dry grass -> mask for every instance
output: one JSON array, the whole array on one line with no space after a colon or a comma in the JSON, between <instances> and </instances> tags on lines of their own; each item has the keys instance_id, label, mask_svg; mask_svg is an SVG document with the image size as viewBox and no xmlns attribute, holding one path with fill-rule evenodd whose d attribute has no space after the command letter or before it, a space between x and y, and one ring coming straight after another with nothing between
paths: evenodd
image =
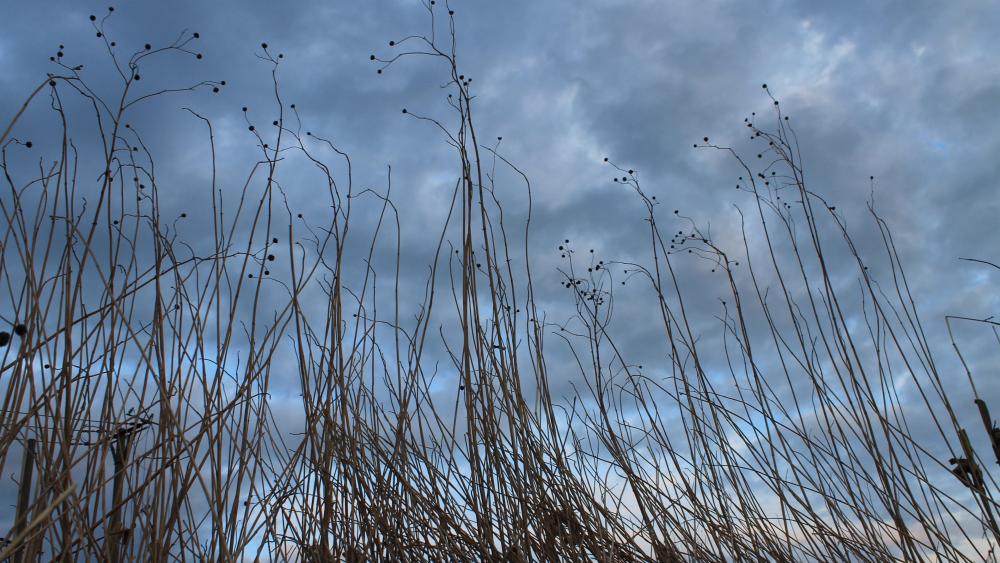
<instances>
[{"instance_id":1,"label":"dry grass","mask_svg":"<svg viewBox=\"0 0 1000 563\"><path fill-rule=\"evenodd\" d=\"M969 439L954 402L971 406L976 393L949 398L887 224L869 208L883 243L882 284L875 281L836 210L807 188L794 132L778 109L772 131L746 124L765 151L752 164L731 151L745 171L739 185L752 202L742 211L745 248L727 248L695 227L663 233L660 207L629 170L617 170L648 213L648 259L643 264L581 263L566 247L567 275L577 314L559 331L542 322L530 269L510 257L529 255L531 221L506 223L494 191L497 167L518 170L476 136L469 83L456 66L453 19L427 4L433 20L450 28L396 42L394 58L374 58L382 71L407 54L444 62L456 126L407 112L440 128L460 163L447 222L441 228L418 317L403 320L400 281L399 217L390 195L355 187L349 156L321 136L306 133L275 82L276 126L252 128L262 154L237 191L217 180L213 124L202 117L207 166L212 166L210 238L186 242L177 233L186 217L163 216L154 159L127 118L137 105L175 90L214 89L223 83L204 82L148 96L133 93L142 59L168 52L194 54L191 34L166 47L114 60L122 78L117 99L97 94L73 67L41 84L27 103L50 101L63 126L56 163L30 171L7 160L27 159L13 120L0 140L6 186L0 201L2 320L15 327L1 353L0 471L19 474L19 510L0 557L14 560L589 561L992 560L998 539L994 481ZM652 288L665 365L655 377L623 358L612 327L614 288L624 277ZM702 344L676 253L708 259L728 286L713 345ZM104 173L95 181L81 176L65 97L86 101L93 111ZM311 167L321 180L325 223L313 224L291 210L278 173L288 166ZM572 349L580 382L579 396L565 404L549 391L552 335ZM268 402L277 381L298 381L304 424L292 434ZM453 405L440 400L433 345L446 349L460 385ZM351 209L375 201L377 227L358 255ZM380 235L395 252L395 268L350 275L351 264L371 264ZM837 285L850 268L856 286ZM983 412L990 439L1000 436ZM279 60L263 48L276 73Z\"/></svg>"}]
</instances>

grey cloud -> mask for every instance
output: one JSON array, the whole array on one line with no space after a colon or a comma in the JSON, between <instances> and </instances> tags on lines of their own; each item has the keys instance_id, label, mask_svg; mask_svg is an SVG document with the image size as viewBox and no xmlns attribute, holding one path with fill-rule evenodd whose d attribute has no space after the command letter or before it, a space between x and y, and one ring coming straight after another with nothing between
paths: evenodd
<instances>
[{"instance_id":1,"label":"grey cloud","mask_svg":"<svg viewBox=\"0 0 1000 563\"><path fill-rule=\"evenodd\" d=\"M579 2L563 0L554 2L471 2L458 6L459 63L474 79L480 132L488 145L501 135L500 151L531 178L534 196L531 266L550 319L562 321L572 315L572 301L560 282L558 245L569 238L581 261L592 247L601 260L639 261L649 254L641 204L629 189L610 181L617 173L602 161L604 156L638 173L644 191L656 196L672 232L690 227L669 214L675 208L737 245L735 202L745 207L751 200L732 188L742 171L726 153L691 147L705 136L754 158L743 118L755 111L761 124L774 122L773 105L759 85L768 83L800 137L808 184L841 211L865 255L879 256L881 242L866 217L865 202L871 193L895 233L914 288L947 367L957 370L940 318L949 313L986 316L994 313L997 272L956 261L961 255L996 260L1000 131L997 127L1000 8L962 1L945 8L934 2ZM122 5L111 24L121 46L168 42L184 27L201 32L204 61L156 66L158 84L213 78L228 81L221 94L184 95L183 102L214 120L219 137L222 186L238 188L256 154L240 108L264 131L275 115L268 65L254 56L263 41L286 57L278 72L283 100L298 107L306 129L329 138L352 155L358 186L385 190L387 165L392 164L394 200L402 210L404 293L412 303L422 294L431 254L454 182L454 157L435 128L401 115L400 108L448 121L441 67L427 58L402 59L380 76L368 55L393 56L387 41L427 29L420 5L381 0L366 3L180 2ZM85 16L104 12L104 4L66 2L20 4L0 26L0 116L10 116L48 68L45 59L62 42L71 60L92 61L96 75L111 77ZM204 194L208 179L203 125L178 107L180 98L168 98L136 117L137 128L154 144L164 185L172 186L164 205L178 212ZM644 304L649 292L630 285L618 292L620 340L627 356L653 367L666 362L656 321ZM724 289L701 262L680 258L677 265L701 310L697 330L718 343L718 296ZM321 189L314 174L289 164L280 178L295 213L322 214L311 191ZM524 189L516 175L501 170L499 196L509 203L511 226L524 219ZM967 333L972 365L986 367L992 344L981 332ZM18 137L42 139L49 117L35 111L16 129ZM377 207L369 200L362 207L361 232L372 227ZM187 238L207 237L207 225L192 221L185 226ZM375 261L392 265L392 233ZM996 384L985 383L980 391L995 402L1000 396ZM837 273L842 288L855 283L856 271ZM556 393L571 394L569 374ZM514 257L524 260L518 238Z\"/></svg>"}]
</instances>

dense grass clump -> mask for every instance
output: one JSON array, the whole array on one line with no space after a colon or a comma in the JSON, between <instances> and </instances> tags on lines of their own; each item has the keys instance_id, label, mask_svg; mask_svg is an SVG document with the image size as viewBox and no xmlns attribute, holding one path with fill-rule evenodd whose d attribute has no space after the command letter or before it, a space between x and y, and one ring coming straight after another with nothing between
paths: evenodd
<instances>
[{"instance_id":1,"label":"dense grass clump","mask_svg":"<svg viewBox=\"0 0 1000 563\"><path fill-rule=\"evenodd\" d=\"M560 326L544 320L533 281L530 211L521 223L503 215L496 184L498 167L514 173L529 203L532 185L474 127L472 81L456 65L454 20L432 1L426 5L433 23L448 22L448 36L417 35L389 42L393 55L369 57L380 75L405 56L428 56L443 62L453 126L404 108L405 117L437 126L458 157L449 213L437 232L420 299L401 285L400 214L387 183L384 192L356 187L351 158L323 135L304 130L295 107L282 101L277 76L282 54L260 45L274 78L276 119L257 123L241 108L261 156L243 179L219 178L213 122L188 109L211 181L187 210L169 214L152 153L129 118L150 100L183 92L219 93L224 79L139 90L158 77L139 73L148 58L178 53L199 61L198 33L184 33L172 45L144 45L126 58L108 36L105 17L89 17L120 78L115 95L97 92L61 49L52 59L61 71L40 81L23 107L49 103L59 126L45 142L58 156L40 169L25 166L36 143L17 137L18 112L0 137L5 187L0 198L0 472L16 475L16 513L8 520L0 560L301 561L854 561L991 559L999 540L992 459L1000 460L1000 434L968 371L969 388L945 384L888 225L870 205L870 221L882 242L880 258L867 262L835 207L807 187L794 130L775 99L770 129L749 116L744 125L761 148L748 159L705 138L694 147L726 151L742 167L740 244L715 239L677 209L663 211L633 170L604 159L644 210L646 261L626 264L578 252L568 239L558 247L575 314ZM645 310L656 320L662 366L647 370L624 357L615 328L615 287L626 280L649 289ZM722 283L721 309L706 313L693 303L681 260L701 258ZM309 213L295 207L281 180L290 166L313 175ZM575 372L575 396L552 393L552 373ZM293 400L302 425L274 409ZM197 219L206 235L188 239L184 232ZM355 228L362 205L375 227ZM677 219L688 222L680 231L660 227ZM79 172L95 165L102 171L96 179ZM94 124L78 140L78 122Z\"/></svg>"}]
</instances>

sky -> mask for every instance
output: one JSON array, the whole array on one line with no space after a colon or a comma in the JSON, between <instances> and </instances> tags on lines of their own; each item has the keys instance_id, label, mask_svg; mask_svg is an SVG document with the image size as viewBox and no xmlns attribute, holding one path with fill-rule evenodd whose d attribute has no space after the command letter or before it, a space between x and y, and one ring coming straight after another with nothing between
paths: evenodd
<instances>
[{"instance_id":1,"label":"sky","mask_svg":"<svg viewBox=\"0 0 1000 563\"><path fill-rule=\"evenodd\" d=\"M618 2L472 2L455 3L460 65L474 78L478 124L485 137L503 136L503 153L530 177L537 192L537 244L550 246L562 238L602 240L621 248L629 244L618 225L635 214L635 202L613 188L603 156L637 171L646 187L707 217L727 211L736 198L720 189L734 174L733 162L718 154L690 149L702 136L736 146L743 117L770 105L759 85L766 83L796 124L812 188L838 202L847 218L857 219L870 190L869 175L877 177L876 195L905 249L919 259L914 265L930 301L961 300L934 288L962 286L974 289L987 273L955 262L959 254L989 259L998 239L990 222L997 214L998 130L992 127L1000 94L1000 67L994 30L1000 27L1000 10L988 3L957 1L944 10L936 2ZM165 83L175 76L228 80L220 95L169 99L151 119L160 159L191 159L184 146L192 128L177 105L191 105L223 127L243 122L239 109L246 105L257 122L269 117L269 67L257 58L262 41L286 56L279 74L285 99L296 103L307 126L335 137L353 157L364 180L384 183L385 166L392 165L403 197L422 192L445 172L450 154L431 130L400 115L400 107L442 116L441 66L411 58L376 76L369 54L392 55L388 41L426 30L426 11L416 2L377 0L369 2L129 2L121 4L107 26L123 47L169 43L183 28L200 32L201 62L172 61L155 70ZM99 73L100 47L86 16L105 13L107 5L90 2L5 3L0 30L0 113L10 117L41 76L52 69L47 59L64 43L67 61L91 62ZM247 151L247 134L230 142ZM973 303L990 310L980 294Z\"/></svg>"},{"instance_id":2,"label":"sky","mask_svg":"<svg viewBox=\"0 0 1000 563\"><path fill-rule=\"evenodd\" d=\"M865 210L870 197L892 229L922 313L933 335L944 335L944 314L986 318L1000 309L996 288L1000 270L958 260L965 256L1000 263L1000 158L1000 5L988 2L874 1L804 2L780 1L471 0L453 3L460 70L473 78L477 127L484 139L502 138L499 151L531 179L533 192L532 264L542 303L551 318L570 317L572 302L558 284L562 240L623 262L649 253L636 195L610 180L615 175L603 158L636 171L644 190L725 238L732 235L736 205L749 203L733 186L739 165L724 152L692 147L704 138L752 155L743 120L753 112L773 121L772 100L760 85L766 84L796 128L809 186L833 204L866 249L879 247ZM275 112L270 65L260 59L262 43L283 56L278 75L283 100L296 106L307 128L334 139L353 158L358 185L385 187L391 165L393 193L403 213L404 272L418 288L435 238L425 234L441 221L454 179L454 155L437 130L399 111L446 117L444 66L425 58L403 58L378 74L370 54L386 60L395 52L388 42L428 30L427 10L417 1L130 1L118 3L106 29L125 50L170 43L184 28L202 36L192 48L204 58L167 60L149 71L162 83L226 80L218 95L205 90L164 98L134 117L157 155L176 212L203 189L207 171L200 123L180 107L188 106L214 121L219 137L223 176L235 188L255 155L242 107L254 124L269 124ZM99 85L109 71L88 15L106 15L108 4L86 1L0 2L0 119L5 124L46 72L55 72L49 59L61 45L69 64L85 63ZM637 317L621 327L628 352L640 363L656 337L644 323L640 292L620 295L620 310ZM14 133L20 139L35 139L44 155L47 121L42 112L28 112ZM975 330L966 335L973 366L986 366L995 358L996 344ZM292 174L284 183L294 206L311 212L308 176ZM524 200L509 177L512 218L524 216ZM1000 388L983 372L986 397L1000 402ZM950 349L942 340L937 352L955 368ZM716 285L695 288L709 301Z\"/></svg>"}]
</instances>

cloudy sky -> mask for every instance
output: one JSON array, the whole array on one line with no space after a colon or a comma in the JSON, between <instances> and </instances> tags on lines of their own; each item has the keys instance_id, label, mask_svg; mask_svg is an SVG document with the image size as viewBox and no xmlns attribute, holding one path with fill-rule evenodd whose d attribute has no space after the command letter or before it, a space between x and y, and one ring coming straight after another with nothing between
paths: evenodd
<instances>
[{"instance_id":1,"label":"cloudy sky","mask_svg":"<svg viewBox=\"0 0 1000 563\"><path fill-rule=\"evenodd\" d=\"M984 1L841 1L837 2L589 0L454 1L460 71L472 77L479 133L488 140L502 137L501 152L531 179L534 192L533 262L544 305L553 317L568 317L570 301L558 288L559 245L564 239L616 260L630 260L642 255L642 208L634 194L614 183L604 156L637 173L646 192L724 236L744 195L732 189L740 167L723 152L691 147L704 138L751 153L743 118L754 112L772 119L772 101L760 86L766 83L796 127L810 188L831 202L866 245L866 202L871 196L894 232L922 312L937 335L947 314L987 317L1000 309L995 290L1000 271L957 260L967 256L1000 263L1000 158L1000 6ZM156 153L178 211L191 190L204 189L206 170L201 125L180 107L188 105L214 121L219 132L223 175L236 188L256 154L241 108L255 124L269 124L275 113L269 65L260 59L262 42L284 57L278 73L284 101L295 104L308 128L331 138L354 159L358 184L383 188L391 164L395 198L404 210L404 248L415 256L409 267L416 280L425 274L428 226L438 225L455 179L454 154L434 128L400 113L404 107L423 115L447 117L445 68L431 59L403 59L379 74L370 54L386 59L395 54L388 42L428 30L427 12L418 1L131 1L119 3L106 29L125 50L170 43L184 28L201 34L195 49L203 59L174 57L147 71L162 85L225 79L221 93L202 91L164 99L135 118ZM107 4L88 1L0 2L0 118L8 119L46 72L56 72L49 60L62 44L67 64L84 63L98 82L110 70L87 16L107 14ZM45 112L28 112L15 134L45 149ZM308 211L309 195L293 175L284 183L295 204ZM642 323L630 323L628 342L642 361ZM974 358L985 363L995 349L982 345ZM515 218L519 208L516 185L508 193Z\"/></svg>"},{"instance_id":2,"label":"cloudy sky","mask_svg":"<svg viewBox=\"0 0 1000 563\"><path fill-rule=\"evenodd\" d=\"M460 66L474 81L480 131L486 137L503 136L503 153L530 177L537 191L538 245L549 246L565 237L619 246L630 244L621 224L635 219L635 202L612 185L603 156L638 171L645 188L707 222L738 201L724 189L738 169L719 153L692 151L692 143L707 135L720 144L740 145L742 118L771 104L759 86L766 82L796 125L812 188L842 206L850 220L869 194L868 176L876 176L876 196L914 263L928 300L957 300L934 289L985 283L983 271L957 264L959 254L995 260L998 166L997 108L1000 101L999 9L987 2L955 1L944 11L938 2L744 2L603 1L455 2ZM369 55L392 56L388 41L427 30L426 11L416 2L376 0L364 2L128 2L120 5L107 27L124 49L169 43L183 28L199 32L203 61L169 60L154 70L163 84L202 78L228 80L222 93L165 101L161 111L145 116L161 161L181 164L197 155L189 149L192 126L178 106L189 105L233 132L230 151L253 149L248 133L239 138L242 105L258 123L271 117L269 66L257 59L262 41L286 56L279 74L285 99L296 104L309 128L326 133L355 158L361 181L384 184L385 166L392 164L401 198L424 193L445 173L451 154L432 130L399 114L403 106L430 116L447 116L441 89L443 69L431 61L410 59L377 76ZM93 77L107 70L87 15L104 15L108 5L89 1L4 3L0 35L0 115L10 116L44 73L54 70L47 60L63 43L68 63L87 63ZM30 114L19 133L30 138ZM992 305L980 295L975 303L985 311Z\"/></svg>"}]
</instances>

